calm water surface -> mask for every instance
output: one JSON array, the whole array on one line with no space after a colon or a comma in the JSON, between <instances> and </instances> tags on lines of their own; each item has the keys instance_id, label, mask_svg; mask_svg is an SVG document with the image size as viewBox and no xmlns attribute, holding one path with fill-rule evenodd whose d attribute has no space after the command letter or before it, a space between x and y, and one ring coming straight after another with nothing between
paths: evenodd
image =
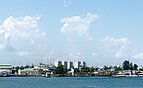
<instances>
[{"instance_id":1,"label":"calm water surface","mask_svg":"<svg viewBox=\"0 0 143 88\"><path fill-rule=\"evenodd\" d=\"M43 77L7 77L3 78L4 77L0 78L0 88L143 88L143 77L136 77L128 78L130 77L124 78L117 78L101 77L60 77L62 78L58 77L47 78Z\"/></svg>"}]
</instances>

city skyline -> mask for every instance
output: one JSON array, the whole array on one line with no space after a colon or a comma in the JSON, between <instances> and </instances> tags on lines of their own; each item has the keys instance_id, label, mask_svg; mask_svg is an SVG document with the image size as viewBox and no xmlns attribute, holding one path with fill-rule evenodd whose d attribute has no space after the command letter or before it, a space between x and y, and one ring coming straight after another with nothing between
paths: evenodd
<instances>
[{"instance_id":1,"label":"city skyline","mask_svg":"<svg viewBox=\"0 0 143 88\"><path fill-rule=\"evenodd\" d=\"M25 0L21 1L17 0L10 1L6 0L4 1L0 1L0 9L1 13L0 20L0 64L6 64L19 65L19 64L23 65L40 62L46 62L50 57L53 61L60 60L83 61L87 62L88 67L89 66L117 65L121 65L124 60L128 60L133 62L139 64L139 66L143 65L143 43L142 39L143 27L142 25L143 21L143 0L134 1L136 0L127 0L125 1L121 0L117 1L109 0L63 0L50 0L52 1L47 0L39 1L41 0L34 1L36 0Z\"/></svg>"}]
</instances>

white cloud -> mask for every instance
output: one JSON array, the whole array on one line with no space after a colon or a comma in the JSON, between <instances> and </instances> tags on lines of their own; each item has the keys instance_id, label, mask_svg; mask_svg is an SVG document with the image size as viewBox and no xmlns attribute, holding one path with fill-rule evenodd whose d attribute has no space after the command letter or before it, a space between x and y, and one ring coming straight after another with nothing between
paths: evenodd
<instances>
[{"instance_id":1,"label":"white cloud","mask_svg":"<svg viewBox=\"0 0 143 88\"><path fill-rule=\"evenodd\" d=\"M24 16L26 17L15 17L11 16L9 17L5 20L3 22L0 26L0 47L1 49L5 49L9 51L15 50L13 49L17 46L13 45L12 41L13 43L13 40L17 42L18 44L19 40L24 39L28 40L27 39L31 40L29 39L33 40L33 38L40 37L40 36L44 36L45 34L46 33L42 32L39 31L38 22L40 19L40 17Z\"/></svg>"},{"instance_id":2,"label":"white cloud","mask_svg":"<svg viewBox=\"0 0 143 88\"><path fill-rule=\"evenodd\" d=\"M122 38L118 38L107 36L106 36L103 41L103 42L105 45L105 47L109 47L113 45L122 45L120 46L124 45L127 45L129 42L128 38L124 37Z\"/></svg>"},{"instance_id":3,"label":"white cloud","mask_svg":"<svg viewBox=\"0 0 143 88\"><path fill-rule=\"evenodd\" d=\"M117 58L121 58L121 57L125 56L126 50L127 50L127 46L123 46L125 45L121 46L119 50L118 49L116 53L115 54L116 59Z\"/></svg>"},{"instance_id":4,"label":"white cloud","mask_svg":"<svg viewBox=\"0 0 143 88\"><path fill-rule=\"evenodd\" d=\"M67 35L68 35L73 34L71 35L75 34L81 37L82 36L84 35L85 36L89 37L89 33L88 32L92 22L96 19L98 18L97 15L89 13L86 13L88 14L84 17L78 16L74 16L68 17L61 19L61 21L63 24L62 28L60 30L61 32L66 34Z\"/></svg>"},{"instance_id":5,"label":"white cloud","mask_svg":"<svg viewBox=\"0 0 143 88\"><path fill-rule=\"evenodd\" d=\"M138 59L143 59L143 52L139 52L141 53L137 53L137 54L133 56L133 58Z\"/></svg>"},{"instance_id":6,"label":"white cloud","mask_svg":"<svg viewBox=\"0 0 143 88\"><path fill-rule=\"evenodd\" d=\"M31 53L26 51L22 51L17 54L20 56L31 56L33 54Z\"/></svg>"},{"instance_id":7,"label":"white cloud","mask_svg":"<svg viewBox=\"0 0 143 88\"><path fill-rule=\"evenodd\" d=\"M122 38L118 38L106 36L102 41L104 45L104 47L111 49L114 49L115 50L115 54L113 55L117 58L120 58L124 56L125 56L126 51L128 47L129 42L128 38L124 37Z\"/></svg>"},{"instance_id":8,"label":"white cloud","mask_svg":"<svg viewBox=\"0 0 143 88\"><path fill-rule=\"evenodd\" d=\"M11 16L9 17L4 21L2 25L2 29L6 31L4 32L7 32L11 34L15 34L20 36L18 37L23 37L36 36L43 35L43 33L39 32L38 23L38 22L40 19L40 17L33 17L29 16L21 17L15 17Z\"/></svg>"},{"instance_id":9,"label":"white cloud","mask_svg":"<svg viewBox=\"0 0 143 88\"><path fill-rule=\"evenodd\" d=\"M35 17L27 16L18 18L11 16L9 17L4 21L2 25L5 30L8 31L12 32L13 30L17 29L21 29L21 28L26 30L27 29L31 29L39 27L38 26L37 22L38 24L38 20L40 20L40 17Z\"/></svg>"}]
</instances>

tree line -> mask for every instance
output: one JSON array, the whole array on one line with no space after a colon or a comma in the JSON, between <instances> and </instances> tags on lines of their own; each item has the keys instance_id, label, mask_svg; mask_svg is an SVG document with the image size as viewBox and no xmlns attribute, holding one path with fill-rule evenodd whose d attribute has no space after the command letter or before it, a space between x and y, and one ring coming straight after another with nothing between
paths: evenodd
<instances>
[{"instance_id":1,"label":"tree line","mask_svg":"<svg viewBox=\"0 0 143 88\"><path fill-rule=\"evenodd\" d=\"M125 60L123 63L123 70L137 70L138 66L137 64L132 64L134 63L127 61L129 60Z\"/></svg>"}]
</instances>

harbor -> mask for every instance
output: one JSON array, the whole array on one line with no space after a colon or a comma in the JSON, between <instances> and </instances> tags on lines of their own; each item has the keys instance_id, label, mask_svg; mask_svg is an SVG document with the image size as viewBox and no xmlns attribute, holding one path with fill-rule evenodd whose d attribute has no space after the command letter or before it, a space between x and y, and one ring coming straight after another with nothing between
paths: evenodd
<instances>
[{"instance_id":1,"label":"harbor","mask_svg":"<svg viewBox=\"0 0 143 88\"><path fill-rule=\"evenodd\" d=\"M72 61L66 62L68 61L56 61L55 64L50 65L46 64L39 63L39 65L35 65L17 66L13 66L9 64L0 64L0 77L11 77L9 76L18 77L92 77L96 76L119 77L143 77L143 67L138 67L137 63L136 65L135 63L134 66L129 66L130 63L133 63L126 60L123 62L123 66L112 66L94 67L90 67L85 64L87 63L83 61L77 61L73 63ZM133 68L130 68L131 67Z\"/></svg>"}]
</instances>

